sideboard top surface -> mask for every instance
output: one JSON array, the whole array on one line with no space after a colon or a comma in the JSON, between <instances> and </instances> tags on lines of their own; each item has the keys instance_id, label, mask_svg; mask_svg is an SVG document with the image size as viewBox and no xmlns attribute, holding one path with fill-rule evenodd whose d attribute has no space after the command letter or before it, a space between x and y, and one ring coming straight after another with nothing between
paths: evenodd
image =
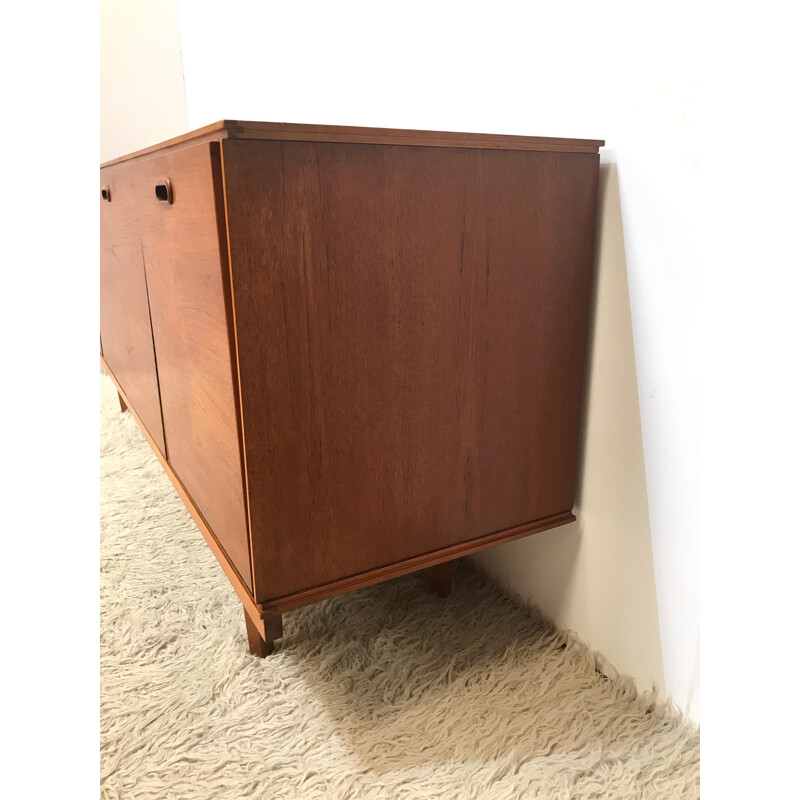
<instances>
[{"instance_id":1,"label":"sideboard top surface","mask_svg":"<svg viewBox=\"0 0 800 800\"><path fill-rule=\"evenodd\" d=\"M327 142L487 149L584 153L597 153L606 142L598 140L469 133L362 127L226 120L222 120L182 135L103 163L103 167L143 156L192 144L223 139L242 139Z\"/></svg>"}]
</instances>

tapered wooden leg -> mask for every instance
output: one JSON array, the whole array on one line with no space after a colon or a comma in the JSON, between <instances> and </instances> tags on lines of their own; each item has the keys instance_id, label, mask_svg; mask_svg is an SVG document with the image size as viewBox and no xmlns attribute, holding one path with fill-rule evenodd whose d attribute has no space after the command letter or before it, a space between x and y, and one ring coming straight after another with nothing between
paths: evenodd
<instances>
[{"instance_id":1,"label":"tapered wooden leg","mask_svg":"<svg viewBox=\"0 0 800 800\"><path fill-rule=\"evenodd\" d=\"M434 589L440 597L446 597L451 593L452 585L452 561L436 565L431 568L431 579Z\"/></svg>"},{"instance_id":2,"label":"tapered wooden leg","mask_svg":"<svg viewBox=\"0 0 800 800\"><path fill-rule=\"evenodd\" d=\"M125 402L122 397L118 391L118 397L121 410L122 413L126 412L128 408Z\"/></svg>"},{"instance_id":3,"label":"tapered wooden leg","mask_svg":"<svg viewBox=\"0 0 800 800\"><path fill-rule=\"evenodd\" d=\"M263 658L271 654L274 650L274 641L282 637L282 618L280 614L267 617L262 620L263 632L245 611L245 619L250 653L258 657Z\"/></svg>"}]
</instances>

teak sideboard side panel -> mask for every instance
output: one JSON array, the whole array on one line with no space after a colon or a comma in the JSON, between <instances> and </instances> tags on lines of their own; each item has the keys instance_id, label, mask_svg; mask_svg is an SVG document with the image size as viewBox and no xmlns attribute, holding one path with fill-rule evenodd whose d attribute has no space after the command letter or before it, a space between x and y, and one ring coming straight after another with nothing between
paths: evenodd
<instances>
[{"instance_id":1,"label":"teak sideboard side panel","mask_svg":"<svg viewBox=\"0 0 800 800\"><path fill-rule=\"evenodd\" d=\"M120 164L101 169L101 179L107 198L101 199L100 228L100 327L103 356L135 408L141 420L162 454L166 454L148 298L134 185L135 165Z\"/></svg>"},{"instance_id":2,"label":"teak sideboard side panel","mask_svg":"<svg viewBox=\"0 0 800 800\"><path fill-rule=\"evenodd\" d=\"M597 154L329 143L223 140L222 153L248 485L256 601L264 602L570 510L574 500L593 256L598 163Z\"/></svg>"},{"instance_id":3,"label":"teak sideboard side panel","mask_svg":"<svg viewBox=\"0 0 800 800\"><path fill-rule=\"evenodd\" d=\"M136 187L156 353L158 361L162 407L169 462L248 588L252 583L239 418L238 381L236 377L230 295L218 142L198 145L140 161L136 165ZM158 200L155 186L165 186L170 181L173 203Z\"/></svg>"}]
</instances>

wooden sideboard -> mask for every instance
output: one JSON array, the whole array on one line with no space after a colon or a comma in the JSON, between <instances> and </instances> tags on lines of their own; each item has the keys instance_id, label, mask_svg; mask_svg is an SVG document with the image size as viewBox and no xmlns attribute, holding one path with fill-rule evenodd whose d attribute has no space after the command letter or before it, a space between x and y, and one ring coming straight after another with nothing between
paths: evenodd
<instances>
[{"instance_id":1,"label":"wooden sideboard","mask_svg":"<svg viewBox=\"0 0 800 800\"><path fill-rule=\"evenodd\" d=\"M600 141L383 129L224 121L101 165L101 357L125 408L131 411L243 603L251 652L265 656L282 633L282 612L416 570L432 568L434 584L442 595L449 591L449 562L460 556L572 521L582 415L594 248Z\"/></svg>"}]
</instances>

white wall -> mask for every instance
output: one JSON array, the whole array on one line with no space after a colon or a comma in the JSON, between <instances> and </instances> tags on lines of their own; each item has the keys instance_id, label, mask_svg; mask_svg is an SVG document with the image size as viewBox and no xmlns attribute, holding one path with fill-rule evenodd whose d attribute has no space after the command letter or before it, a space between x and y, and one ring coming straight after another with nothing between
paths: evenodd
<instances>
[{"instance_id":1,"label":"white wall","mask_svg":"<svg viewBox=\"0 0 800 800\"><path fill-rule=\"evenodd\" d=\"M698 216L698 135L695 128L698 51L694 3L683 0L664 6L627 2L552 4L407 2L403 4L227 2L223 14L218 4L177 0L190 129L223 118L440 129L606 139L597 314L579 524L503 547L484 557L483 563L610 659L646 687L655 679L683 709L699 720L698 670L699 630L698 521L692 444L698 432L691 406L700 363L693 347L697 308L690 302L697 257L691 226ZM104 144L104 159L185 130L180 118L171 4L107 2L116 9L113 21L104 21L104 71L117 76L102 89L107 130L115 130L113 144ZM121 49L109 54L111 40Z\"/></svg>"},{"instance_id":2,"label":"white wall","mask_svg":"<svg viewBox=\"0 0 800 800\"><path fill-rule=\"evenodd\" d=\"M185 132L188 125L175 0L101 0L100 51L100 162L105 161Z\"/></svg>"}]
</instances>

